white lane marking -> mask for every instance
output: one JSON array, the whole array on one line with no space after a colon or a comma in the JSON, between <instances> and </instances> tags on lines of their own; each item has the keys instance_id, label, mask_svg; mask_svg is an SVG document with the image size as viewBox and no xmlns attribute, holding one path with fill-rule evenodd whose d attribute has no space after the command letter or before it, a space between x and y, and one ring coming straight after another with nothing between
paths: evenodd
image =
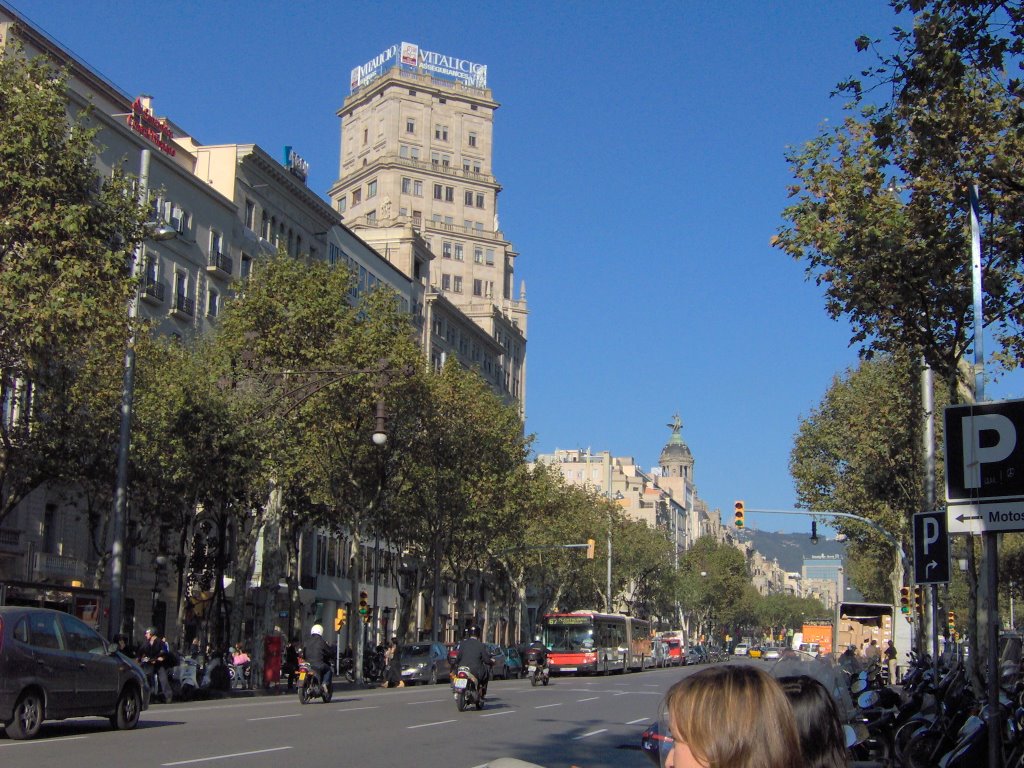
<instances>
[{"instance_id":1,"label":"white lane marking","mask_svg":"<svg viewBox=\"0 0 1024 768\"><path fill-rule=\"evenodd\" d=\"M57 737L44 740L39 739L31 741L13 741L6 743L0 744L0 748L6 747L25 746L37 746L70 740L78 740L87 738L85 735L81 736Z\"/></svg>"},{"instance_id":2,"label":"white lane marking","mask_svg":"<svg viewBox=\"0 0 1024 768\"><path fill-rule=\"evenodd\" d=\"M574 738L573 740L580 740L586 738L590 736L596 735L606 731L608 729L600 729L593 731L589 732L582 735Z\"/></svg>"},{"instance_id":3,"label":"white lane marking","mask_svg":"<svg viewBox=\"0 0 1024 768\"><path fill-rule=\"evenodd\" d=\"M289 714L285 715L270 716L257 718L250 718L246 720L250 722L278 719L280 719L297 717L301 716L298 714Z\"/></svg>"},{"instance_id":4,"label":"white lane marking","mask_svg":"<svg viewBox=\"0 0 1024 768\"><path fill-rule=\"evenodd\" d=\"M641 718L626 722L625 725L632 725L649 721L653 718Z\"/></svg>"},{"instance_id":5,"label":"white lane marking","mask_svg":"<svg viewBox=\"0 0 1024 768\"><path fill-rule=\"evenodd\" d=\"M435 703L440 702L446 699L436 699L434 700L425 700L421 701L407 702L407 705L416 705L430 703Z\"/></svg>"},{"instance_id":6,"label":"white lane marking","mask_svg":"<svg viewBox=\"0 0 1024 768\"><path fill-rule=\"evenodd\" d=\"M536 706L533 708L538 709L553 707L562 706L562 703L551 703L553 704L548 704Z\"/></svg>"},{"instance_id":7,"label":"white lane marking","mask_svg":"<svg viewBox=\"0 0 1024 768\"><path fill-rule=\"evenodd\" d=\"M577 700L577 702L584 702L592 700L595 700L599 698L599 697L594 696L596 697L590 697Z\"/></svg>"},{"instance_id":8,"label":"white lane marking","mask_svg":"<svg viewBox=\"0 0 1024 768\"><path fill-rule=\"evenodd\" d=\"M342 712L350 712L355 711L376 709L380 707L376 706L365 706L363 707L340 708L335 711Z\"/></svg>"},{"instance_id":9,"label":"white lane marking","mask_svg":"<svg viewBox=\"0 0 1024 768\"><path fill-rule=\"evenodd\" d=\"M288 746L272 748L213 756L160 764L165 768L172 766L191 764L202 762L233 758L274 752L292 749L294 747Z\"/></svg>"},{"instance_id":10,"label":"white lane marking","mask_svg":"<svg viewBox=\"0 0 1024 768\"><path fill-rule=\"evenodd\" d=\"M421 724L417 725L407 726L407 729L415 729L425 727L430 727L438 725L456 722L457 721L453 719L448 720Z\"/></svg>"},{"instance_id":11,"label":"white lane marking","mask_svg":"<svg viewBox=\"0 0 1024 768\"><path fill-rule=\"evenodd\" d=\"M226 710L238 708L264 707L273 706L280 706L282 701L271 701L269 702L234 704L230 704L180 708L179 711L184 711L191 712L209 710ZM297 698L293 703L298 704Z\"/></svg>"},{"instance_id":12,"label":"white lane marking","mask_svg":"<svg viewBox=\"0 0 1024 768\"><path fill-rule=\"evenodd\" d=\"M487 717L503 715L510 714L514 713L514 710L505 710L503 711L493 712L481 715L481 717Z\"/></svg>"}]
</instances>

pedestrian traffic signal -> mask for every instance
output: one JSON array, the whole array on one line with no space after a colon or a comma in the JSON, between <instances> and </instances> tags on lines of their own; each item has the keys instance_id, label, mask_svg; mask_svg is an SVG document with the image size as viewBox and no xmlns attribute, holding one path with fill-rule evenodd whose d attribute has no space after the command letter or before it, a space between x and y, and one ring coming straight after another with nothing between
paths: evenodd
<instances>
[{"instance_id":1,"label":"pedestrian traffic signal","mask_svg":"<svg viewBox=\"0 0 1024 768\"><path fill-rule=\"evenodd\" d=\"M340 632L343 625L347 617L347 612L345 608L341 607L336 609L335 626L335 632Z\"/></svg>"},{"instance_id":2,"label":"pedestrian traffic signal","mask_svg":"<svg viewBox=\"0 0 1024 768\"><path fill-rule=\"evenodd\" d=\"M911 610L910 605L910 587L905 586L900 589L900 600L901 612L905 614L909 614Z\"/></svg>"},{"instance_id":3,"label":"pedestrian traffic signal","mask_svg":"<svg viewBox=\"0 0 1024 768\"><path fill-rule=\"evenodd\" d=\"M587 540L587 546L586 555L587 559L594 559L595 555L595 540L591 538Z\"/></svg>"},{"instance_id":4,"label":"pedestrian traffic signal","mask_svg":"<svg viewBox=\"0 0 1024 768\"><path fill-rule=\"evenodd\" d=\"M734 502L734 524L736 528L742 529L745 525L745 501L739 500Z\"/></svg>"}]
</instances>

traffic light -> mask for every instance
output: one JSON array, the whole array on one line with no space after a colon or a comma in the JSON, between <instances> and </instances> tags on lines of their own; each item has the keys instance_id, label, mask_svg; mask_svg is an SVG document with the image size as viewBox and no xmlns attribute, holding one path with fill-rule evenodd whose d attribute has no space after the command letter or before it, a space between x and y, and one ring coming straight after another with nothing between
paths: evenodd
<instances>
[{"instance_id":1,"label":"traffic light","mask_svg":"<svg viewBox=\"0 0 1024 768\"><path fill-rule=\"evenodd\" d=\"M586 555L587 559L594 559L595 555L595 540L591 538L587 540L587 548Z\"/></svg>"},{"instance_id":2,"label":"traffic light","mask_svg":"<svg viewBox=\"0 0 1024 768\"><path fill-rule=\"evenodd\" d=\"M916 612L920 615L922 615L924 610L924 605L922 587L918 586L914 586L914 601Z\"/></svg>"},{"instance_id":3,"label":"traffic light","mask_svg":"<svg viewBox=\"0 0 1024 768\"><path fill-rule=\"evenodd\" d=\"M956 626L956 616L954 611L950 610L948 613L948 621L947 625L948 635L952 636L955 632Z\"/></svg>"},{"instance_id":4,"label":"traffic light","mask_svg":"<svg viewBox=\"0 0 1024 768\"><path fill-rule=\"evenodd\" d=\"M343 625L347 617L347 612L345 608L341 607L336 609L335 626L335 632L340 632Z\"/></svg>"},{"instance_id":5,"label":"traffic light","mask_svg":"<svg viewBox=\"0 0 1024 768\"><path fill-rule=\"evenodd\" d=\"M368 595L365 591L360 591L360 599L358 609L360 616L364 622L368 622L369 620L370 609L367 601Z\"/></svg>"},{"instance_id":6,"label":"traffic light","mask_svg":"<svg viewBox=\"0 0 1024 768\"><path fill-rule=\"evenodd\" d=\"M909 614L911 610L910 605L910 587L905 586L900 589L900 600L901 612L904 614Z\"/></svg>"},{"instance_id":7,"label":"traffic light","mask_svg":"<svg viewBox=\"0 0 1024 768\"><path fill-rule=\"evenodd\" d=\"M742 529L745 525L745 501L739 500L734 502L734 524L736 528Z\"/></svg>"}]
</instances>

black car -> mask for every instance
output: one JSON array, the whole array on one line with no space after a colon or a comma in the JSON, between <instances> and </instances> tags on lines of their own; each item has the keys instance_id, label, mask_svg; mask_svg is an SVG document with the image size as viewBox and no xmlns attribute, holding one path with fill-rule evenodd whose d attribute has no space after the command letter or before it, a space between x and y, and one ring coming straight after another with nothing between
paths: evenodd
<instances>
[{"instance_id":1,"label":"black car","mask_svg":"<svg viewBox=\"0 0 1024 768\"><path fill-rule=\"evenodd\" d=\"M22 739L36 737L43 721L86 716L108 717L115 729L132 729L138 724L141 712L148 707L150 691L143 672L135 662L119 652L88 625L70 614L43 608L12 606L0 606L0 719L9 738Z\"/></svg>"}]
</instances>

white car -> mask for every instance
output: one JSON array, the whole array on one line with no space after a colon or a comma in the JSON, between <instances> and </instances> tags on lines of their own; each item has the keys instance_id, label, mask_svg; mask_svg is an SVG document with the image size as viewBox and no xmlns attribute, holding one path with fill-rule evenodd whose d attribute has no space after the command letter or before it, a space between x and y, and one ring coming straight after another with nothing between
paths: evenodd
<instances>
[{"instance_id":1,"label":"white car","mask_svg":"<svg viewBox=\"0 0 1024 768\"><path fill-rule=\"evenodd\" d=\"M781 654L781 648L774 646L765 647L762 653L762 659L769 660L776 660L780 658Z\"/></svg>"},{"instance_id":2,"label":"white car","mask_svg":"<svg viewBox=\"0 0 1024 768\"><path fill-rule=\"evenodd\" d=\"M733 651L734 655L741 656L748 655L749 648L748 644L744 643L740 643L735 646Z\"/></svg>"}]
</instances>

